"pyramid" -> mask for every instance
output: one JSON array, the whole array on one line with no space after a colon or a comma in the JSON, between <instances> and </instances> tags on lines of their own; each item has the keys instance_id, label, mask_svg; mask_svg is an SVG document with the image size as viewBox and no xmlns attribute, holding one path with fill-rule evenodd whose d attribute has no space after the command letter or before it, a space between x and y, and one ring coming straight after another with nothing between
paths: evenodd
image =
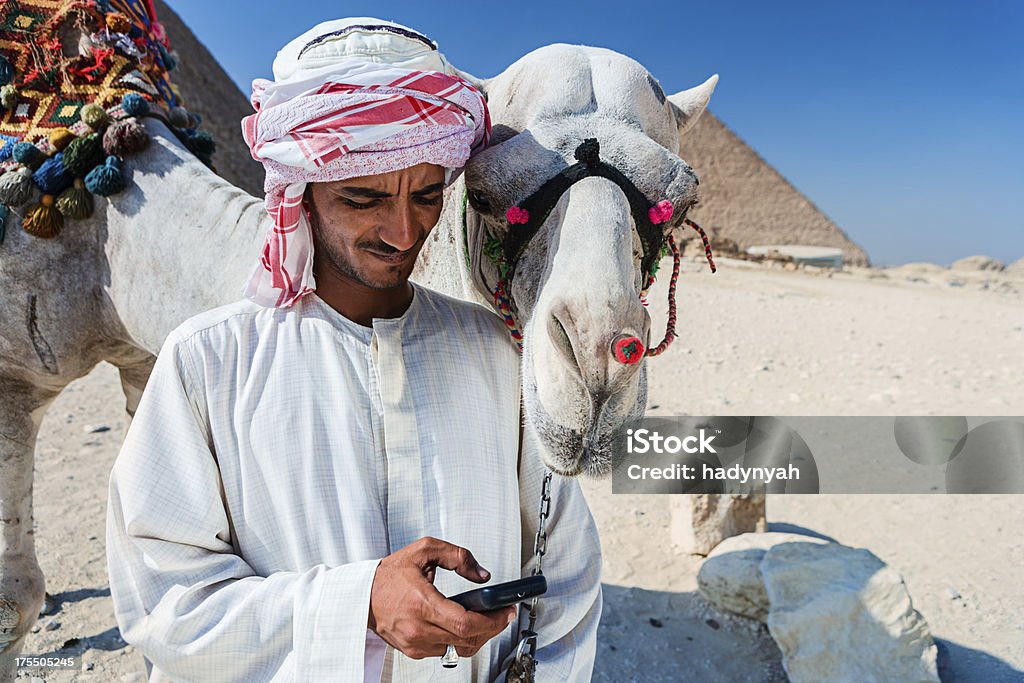
<instances>
[{"instance_id":1,"label":"pyramid","mask_svg":"<svg viewBox=\"0 0 1024 683\"><path fill-rule=\"evenodd\" d=\"M155 0L156 13L159 21L164 25L173 47L179 56L178 65L171 75L188 110L201 115L203 127L211 133L217 144L217 150L213 158L218 173L231 183L258 197L262 197L264 173L262 165L252 159L241 135L241 119L253 111L248 99L209 52L167 4L161 0Z\"/></svg>"},{"instance_id":2,"label":"pyramid","mask_svg":"<svg viewBox=\"0 0 1024 683\"><path fill-rule=\"evenodd\" d=\"M707 111L684 140L682 156L696 170L701 181L701 202L691 216L716 238L724 237L735 241L741 248L759 244L804 244L842 248L845 263L866 266L868 259L863 249L854 243L821 211L716 117ZM175 13L161 0L156 0L157 13L180 57L179 66L172 75L189 110L202 115L204 126L212 132L218 144L215 162L219 173L234 184L257 196L262 196L263 168L251 158L240 134L240 120L252 112L248 99Z\"/></svg>"},{"instance_id":3,"label":"pyramid","mask_svg":"<svg viewBox=\"0 0 1024 683\"><path fill-rule=\"evenodd\" d=\"M735 241L741 249L756 245L796 244L834 247L842 250L844 263L855 265L868 265L868 257L862 248L853 242L825 214L713 114L705 112L683 140L681 155L695 170L700 180L700 204L692 211L692 218L706 229L713 238L725 237Z\"/></svg>"}]
</instances>

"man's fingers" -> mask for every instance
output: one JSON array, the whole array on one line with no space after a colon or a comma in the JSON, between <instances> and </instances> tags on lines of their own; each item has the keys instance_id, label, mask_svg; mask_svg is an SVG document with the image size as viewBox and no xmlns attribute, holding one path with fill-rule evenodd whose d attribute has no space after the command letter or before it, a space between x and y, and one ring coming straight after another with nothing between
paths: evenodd
<instances>
[{"instance_id":1,"label":"man's fingers","mask_svg":"<svg viewBox=\"0 0 1024 683\"><path fill-rule=\"evenodd\" d=\"M454 571L465 578L478 583L486 582L490 577L490 573L480 565L468 549L434 538L425 538L418 542L423 545L417 550L417 556L421 566L425 569L433 565Z\"/></svg>"},{"instance_id":2,"label":"man's fingers","mask_svg":"<svg viewBox=\"0 0 1024 683\"><path fill-rule=\"evenodd\" d=\"M480 612L466 610L460 605L437 594L439 600L429 599L429 606L434 610L427 618L435 625L457 637L465 639L480 636L486 641L503 631L516 618L517 610L515 606Z\"/></svg>"}]
</instances>

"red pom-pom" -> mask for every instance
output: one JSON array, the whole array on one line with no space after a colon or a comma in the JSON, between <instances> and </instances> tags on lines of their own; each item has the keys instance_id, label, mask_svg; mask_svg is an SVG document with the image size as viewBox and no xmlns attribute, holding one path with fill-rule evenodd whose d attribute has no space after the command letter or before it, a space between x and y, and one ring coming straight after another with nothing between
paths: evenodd
<instances>
[{"instance_id":1,"label":"red pom-pom","mask_svg":"<svg viewBox=\"0 0 1024 683\"><path fill-rule=\"evenodd\" d=\"M645 353L644 345L638 337L630 335L620 335L613 340L612 347L613 354L616 360L621 363L626 365L633 364L642 359Z\"/></svg>"},{"instance_id":2,"label":"red pom-pom","mask_svg":"<svg viewBox=\"0 0 1024 683\"><path fill-rule=\"evenodd\" d=\"M673 205L668 199L659 201L655 206L650 208L648 214L650 219L653 224L661 224L671 219L673 212Z\"/></svg>"},{"instance_id":3,"label":"red pom-pom","mask_svg":"<svg viewBox=\"0 0 1024 683\"><path fill-rule=\"evenodd\" d=\"M511 206L506 213L506 220L511 224L526 224L529 220L529 213L528 211L517 206Z\"/></svg>"}]
</instances>

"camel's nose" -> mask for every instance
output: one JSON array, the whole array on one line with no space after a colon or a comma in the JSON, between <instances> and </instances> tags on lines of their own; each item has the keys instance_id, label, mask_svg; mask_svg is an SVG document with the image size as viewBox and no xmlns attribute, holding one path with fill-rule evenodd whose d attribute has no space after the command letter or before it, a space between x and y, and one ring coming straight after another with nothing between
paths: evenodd
<instances>
[{"instance_id":1,"label":"camel's nose","mask_svg":"<svg viewBox=\"0 0 1024 683\"><path fill-rule=\"evenodd\" d=\"M596 387L606 386L619 377L631 376L647 350L642 338L648 333L649 320L641 307L640 311L645 320L619 320L620 325L608 331L608 321L598 329L592 329L594 320L577 320L567 305L554 305L550 310L547 329L550 340L556 351L568 364L581 374L585 382Z\"/></svg>"}]
</instances>

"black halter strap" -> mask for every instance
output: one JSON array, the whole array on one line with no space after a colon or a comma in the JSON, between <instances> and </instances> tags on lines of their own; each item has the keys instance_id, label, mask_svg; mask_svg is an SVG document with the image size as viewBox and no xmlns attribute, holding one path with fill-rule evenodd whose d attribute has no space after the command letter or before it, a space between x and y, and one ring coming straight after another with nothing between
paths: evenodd
<instances>
[{"instance_id":1,"label":"black halter strap","mask_svg":"<svg viewBox=\"0 0 1024 683\"><path fill-rule=\"evenodd\" d=\"M646 196L623 173L613 166L599 159L599 144L597 138L586 138L575 150L576 163L559 172L517 205L528 212L529 217L526 223L510 225L501 246L508 270L506 281L510 283L519 259L529 242L543 224L562 195L574 184L585 178L595 176L605 178L617 184L626 196L643 247L642 270L646 277L654 268L664 241L663 226L652 223L648 212L652 205Z\"/></svg>"}]
</instances>

